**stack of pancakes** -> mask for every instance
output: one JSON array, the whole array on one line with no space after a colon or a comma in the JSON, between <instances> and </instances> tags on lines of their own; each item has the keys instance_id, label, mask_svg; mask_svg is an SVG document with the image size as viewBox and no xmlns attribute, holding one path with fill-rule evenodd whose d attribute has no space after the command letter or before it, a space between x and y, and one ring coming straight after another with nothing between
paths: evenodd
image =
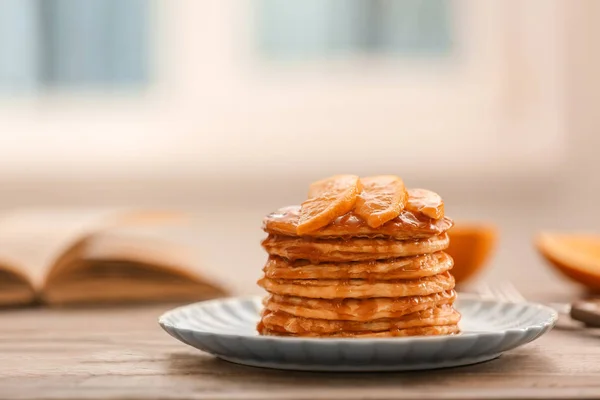
<instances>
[{"instance_id":1,"label":"stack of pancakes","mask_svg":"<svg viewBox=\"0 0 600 400\"><path fill-rule=\"evenodd\" d=\"M264 277L257 283L269 292L258 328L259 333L265 335L326 337L375 337L454 334L458 332L459 313L452 307L455 297L453 276L449 272L453 265L452 258L442 251L448 247L449 241L446 231L452 226L452 221L443 216L443 203L435 193L422 190L405 190L403 184L390 187L388 176L361 179L352 188L357 198L347 195L347 183L342 184L344 207L336 207L341 177L329 178L326 187L334 190L314 194L303 205L283 208L265 217L263 228L269 235L262 243L269 255L264 271ZM305 207L306 203L314 204L317 197L326 199L317 212L327 215L316 224L309 220L310 230L302 230L307 221L305 210L310 212L309 219L314 217L315 211ZM384 195L379 194L370 183L383 185ZM365 212L364 201L376 204ZM375 192L376 199L369 198Z\"/></svg>"}]
</instances>

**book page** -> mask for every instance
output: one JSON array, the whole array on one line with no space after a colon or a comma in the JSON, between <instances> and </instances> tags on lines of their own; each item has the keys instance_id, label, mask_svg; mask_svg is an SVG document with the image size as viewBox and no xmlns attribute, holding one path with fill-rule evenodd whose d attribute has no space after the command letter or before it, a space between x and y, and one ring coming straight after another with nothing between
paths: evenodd
<instances>
[{"instance_id":1,"label":"book page","mask_svg":"<svg viewBox=\"0 0 600 400\"><path fill-rule=\"evenodd\" d=\"M42 300L51 305L118 303L158 301L196 301L225 296L229 291L210 273L214 270L201 262L202 253L197 246L192 246L183 238L195 235L195 228L186 221L167 221L163 218L138 218L129 216L118 224L88 234L60 258L48 273L43 289Z\"/></svg>"},{"instance_id":2,"label":"book page","mask_svg":"<svg viewBox=\"0 0 600 400\"><path fill-rule=\"evenodd\" d=\"M217 274L214 268L205 264L202 250L193 239L198 233L194 223L191 219L189 224L136 225L122 225L96 233L87 241L82 256L84 260L119 260L143 264L186 276L190 279L220 286L227 280Z\"/></svg>"},{"instance_id":3,"label":"book page","mask_svg":"<svg viewBox=\"0 0 600 400\"><path fill-rule=\"evenodd\" d=\"M29 278L34 287L39 289L43 282L48 271L59 257L79 240L94 232L116 223L119 215L126 215L126 211L121 209L106 209L90 208L68 209L22 209L0 214L0 259L3 264L11 265L18 269Z\"/></svg>"}]
</instances>

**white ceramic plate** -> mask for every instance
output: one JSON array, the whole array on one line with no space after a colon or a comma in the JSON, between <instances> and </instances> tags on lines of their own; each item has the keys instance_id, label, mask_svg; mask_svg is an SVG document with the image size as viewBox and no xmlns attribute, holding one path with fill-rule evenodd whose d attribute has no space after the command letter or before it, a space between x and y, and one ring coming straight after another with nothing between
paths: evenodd
<instances>
[{"instance_id":1,"label":"white ceramic plate","mask_svg":"<svg viewBox=\"0 0 600 400\"><path fill-rule=\"evenodd\" d=\"M466 365L494 359L503 353L532 341L549 331L557 321L557 313L546 306L529 303L504 303L459 297L455 307L462 313L461 334L447 336L347 339L289 338L258 335L255 328L261 308L261 299L257 297L220 299L193 304L171 310L160 317L159 324L173 337L189 345L231 362L253 366L284 369L320 371L384 371L419 370Z\"/></svg>"}]
</instances>

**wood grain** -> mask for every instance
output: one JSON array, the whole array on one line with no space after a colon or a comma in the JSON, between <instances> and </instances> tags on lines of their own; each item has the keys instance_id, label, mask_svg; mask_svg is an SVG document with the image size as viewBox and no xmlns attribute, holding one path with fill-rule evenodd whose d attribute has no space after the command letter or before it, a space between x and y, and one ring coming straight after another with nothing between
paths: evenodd
<instances>
[{"instance_id":1,"label":"wood grain","mask_svg":"<svg viewBox=\"0 0 600 400\"><path fill-rule=\"evenodd\" d=\"M574 325L564 324L536 342L509 353L496 360L478 365L427 372L403 373L329 373L288 372L239 366L222 361L175 341L160 329L155 321L170 305L142 307L64 310L54 309L28 309L3 311L0 316L0 398L15 399L185 399L323 399L327 398L350 399L434 398L447 399L504 398L600 398L600 330L583 330Z\"/></svg>"}]
</instances>

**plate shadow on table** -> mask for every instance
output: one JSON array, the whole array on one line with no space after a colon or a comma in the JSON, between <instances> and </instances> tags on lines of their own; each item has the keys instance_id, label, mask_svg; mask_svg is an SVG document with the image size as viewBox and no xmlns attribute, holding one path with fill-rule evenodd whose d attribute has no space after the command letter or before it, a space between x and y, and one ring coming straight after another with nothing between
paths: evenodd
<instances>
[{"instance_id":1,"label":"plate shadow on table","mask_svg":"<svg viewBox=\"0 0 600 400\"><path fill-rule=\"evenodd\" d=\"M432 371L398 372L313 372L280 370L247 366L231 363L201 352L193 353L180 352L171 354L167 361L167 367L170 374L195 374L202 375L210 371L213 378L222 379L224 384L230 382L233 375L239 384L260 386L269 385L302 383L302 385L347 387L349 383L353 386L372 387L407 385L415 387L435 384L437 386L452 385L458 380L475 382L479 380L501 375L521 375L531 373L551 372L555 367L551 359L533 349L526 349L505 354L496 359L474 365L433 370L436 378L432 384Z\"/></svg>"}]
</instances>

